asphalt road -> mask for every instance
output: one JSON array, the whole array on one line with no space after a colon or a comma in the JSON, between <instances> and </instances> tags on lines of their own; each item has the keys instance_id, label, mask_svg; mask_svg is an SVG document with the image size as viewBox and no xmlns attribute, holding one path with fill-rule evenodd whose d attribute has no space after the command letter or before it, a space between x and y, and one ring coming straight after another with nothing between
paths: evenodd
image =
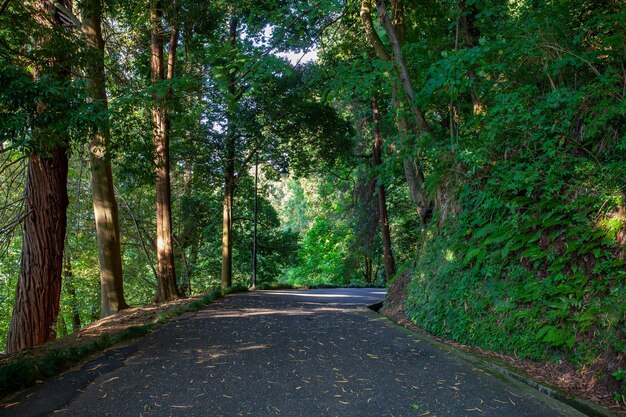
<instances>
[{"instance_id":1,"label":"asphalt road","mask_svg":"<svg viewBox=\"0 0 626 417\"><path fill-rule=\"evenodd\" d=\"M198 312L183 315L132 345L114 350L77 370L41 385L37 390L24 394L20 404L11 410L1 410L0 415L98 416L195 416L378 417L454 416L509 417L578 416L582 415L524 386L494 377L459 358L418 339L361 307L383 298L384 291L372 289L335 289L299 291L263 291L226 297Z\"/></svg>"}]
</instances>

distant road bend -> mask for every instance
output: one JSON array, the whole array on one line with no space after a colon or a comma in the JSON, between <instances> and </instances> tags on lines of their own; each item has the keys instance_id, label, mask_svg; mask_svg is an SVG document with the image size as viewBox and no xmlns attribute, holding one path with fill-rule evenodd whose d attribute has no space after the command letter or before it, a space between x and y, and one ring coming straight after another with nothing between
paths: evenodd
<instances>
[{"instance_id":1,"label":"distant road bend","mask_svg":"<svg viewBox=\"0 0 626 417\"><path fill-rule=\"evenodd\" d=\"M325 289L301 291L265 291L229 296L216 302L199 312L183 315L130 346L116 349L76 371L41 385L7 415L102 416L192 416L381 417L464 417L575 417L581 414L524 386L494 377L451 354L441 351L363 307L384 298L384 289Z\"/></svg>"}]
</instances>

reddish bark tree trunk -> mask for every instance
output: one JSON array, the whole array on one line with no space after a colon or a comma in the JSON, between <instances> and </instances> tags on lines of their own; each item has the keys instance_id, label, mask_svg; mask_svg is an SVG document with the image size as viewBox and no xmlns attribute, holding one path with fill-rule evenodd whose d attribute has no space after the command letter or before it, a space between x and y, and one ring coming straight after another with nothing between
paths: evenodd
<instances>
[{"instance_id":1,"label":"reddish bark tree trunk","mask_svg":"<svg viewBox=\"0 0 626 417\"><path fill-rule=\"evenodd\" d=\"M152 112L153 124L153 141L155 150L156 202L157 270L157 291L154 302L162 302L178 298L180 293L177 287L173 246L172 229L169 142L170 123L167 108L167 98L161 98L155 93L153 97L154 103ZM161 0L152 0L150 9L151 29L151 79L153 83L163 80L165 76L163 45L163 29L161 21L163 16ZM172 75L175 59L176 45L170 45L170 59L172 63Z\"/></svg>"},{"instance_id":2,"label":"reddish bark tree trunk","mask_svg":"<svg viewBox=\"0 0 626 417\"><path fill-rule=\"evenodd\" d=\"M25 197L25 206L26 214L23 224L23 233L21 265L13 313L7 339L7 352L13 352L40 344L55 338L55 323L57 319L62 282L63 258L67 219L68 194L67 190L68 160L66 144L68 140L62 135L36 126L33 130L33 150L29 158ZM70 69L62 66L57 72L49 75L63 79L70 78ZM56 10L51 24L62 26L61 17ZM44 14L51 11L50 5L42 1L39 6ZM61 0L60 4L71 10L71 1ZM40 112L45 111L45 103L39 103L37 107ZM55 143L54 148L48 147L45 143ZM48 24L46 19L40 18L41 24ZM47 40L39 38L38 43L42 44ZM34 77L38 77L38 70L35 70ZM62 61L63 57L59 56L57 61Z\"/></svg>"},{"instance_id":3,"label":"reddish bark tree trunk","mask_svg":"<svg viewBox=\"0 0 626 417\"><path fill-rule=\"evenodd\" d=\"M58 146L45 155L34 152L30 156L25 197L25 208L27 215L24 220L21 266L13 314L8 335L7 352L13 352L40 344L55 338L55 324L59 309L59 303L62 281L63 254L67 220L66 211L68 204L67 182L68 168L68 159L65 147Z\"/></svg>"},{"instance_id":4,"label":"reddish bark tree trunk","mask_svg":"<svg viewBox=\"0 0 626 417\"><path fill-rule=\"evenodd\" d=\"M221 288L228 288L232 286L232 224L234 185L231 175L227 173L225 181L223 205L223 225L222 248L222 259L221 282ZM231 170L227 166L227 172L231 172ZM232 163L227 163L227 165L232 165Z\"/></svg>"}]
</instances>

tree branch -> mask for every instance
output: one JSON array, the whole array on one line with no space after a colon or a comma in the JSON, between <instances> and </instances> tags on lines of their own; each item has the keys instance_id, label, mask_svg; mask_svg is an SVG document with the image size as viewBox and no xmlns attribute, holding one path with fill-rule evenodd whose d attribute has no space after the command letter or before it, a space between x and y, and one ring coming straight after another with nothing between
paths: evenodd
<instances>
[{"instance_id":1,"label":"tree branch","mask_svg":"<svg viewBox=\"0 0 626 417\"><path fill-rule=\"evenodd\" d=\"M371 0L362 0L361 5L360 14L366 37L369 42L374 49L379 59L389 62L391 61L391 57L386 49L374 27L370 8Z\"/></svg>"},{"instance_id":2,"label":"tree branch","mask_svg":"<svg viewBox=\"0 0 626 417\"><path fill-rule=\"evenodd\" d=\"M150 257L149 252L146 245L142 235L142 231L137 220L133 214L129 205L126 201L122 196L118 194L119 197L125 206L130 217L137 231L140 242L147 259L149 260L150 267L153 273L156 281L158 279L158 275L156 270Z\"/></svg>"}]
</instances>

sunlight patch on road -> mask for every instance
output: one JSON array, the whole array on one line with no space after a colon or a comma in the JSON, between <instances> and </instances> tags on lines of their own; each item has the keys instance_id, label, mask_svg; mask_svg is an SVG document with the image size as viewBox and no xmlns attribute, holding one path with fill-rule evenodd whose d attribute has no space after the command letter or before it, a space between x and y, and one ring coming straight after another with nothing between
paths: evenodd
<instances>
[{"instance_id":1,"label":"sunlight patch on road","mask_svg":"<svg viewBox=\"0 0 626 417\"><path fill-rule=\"evenodd\" d=\"M293 309L285 310L263 309L239 309L241 310L225 311L207 312L211 318L231 318L248 317L264 315L285 315L289 316L310 315L316 312L312 310L306 310Z\"/></svg>"},{"instance_id":2,"label":"sunlight patch on road","mask_svg":"<svg viewBox=\"0 0 626 417\"><path fill-rule=\"evenodd\" d=\"M372 292L366 295L344 294L336 294L314 293L305 292L289 291L264 291L263 294L286 296L292 296L310 298L350 298L354 299L365 298L375 298L372 296L378 296L383 297L386 295L386 291L378 291Z\"/></svg>"},{"instance_id":3,"label":"sunlight patch on road","mask_svg":"<svg viewBox=\"0 0 626 417\"><path fill-rule=\"evenodd\" d=\"M313 315L322 312L335 312L346 313L345 309L341 308L327 307L323 307L308 309L301 309L297 308L291 309L264 309L254 308L240 309L228 311L213 311L207 310L197 315L199 316L217 318L236 318L269 315L301 316Z\"/></svg>"}]
</instances>

